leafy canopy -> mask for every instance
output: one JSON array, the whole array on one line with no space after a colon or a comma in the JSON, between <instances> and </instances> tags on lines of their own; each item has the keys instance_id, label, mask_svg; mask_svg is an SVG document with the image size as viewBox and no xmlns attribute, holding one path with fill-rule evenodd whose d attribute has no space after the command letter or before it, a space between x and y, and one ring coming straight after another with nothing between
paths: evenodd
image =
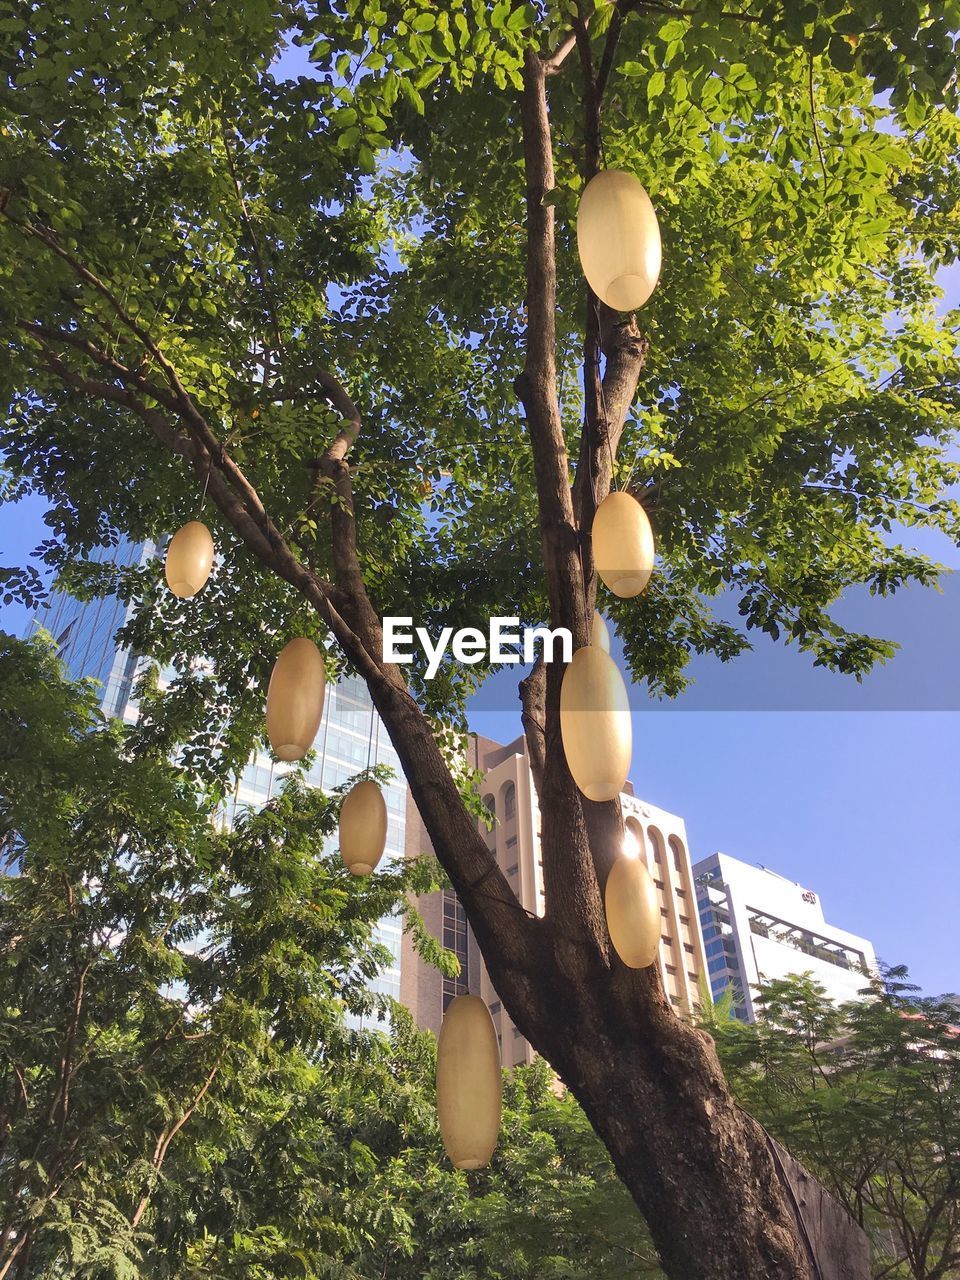
<instances>
[{"instance_id":1,"label":"leafy canopy","mask_svg":"<svg viewBox=\"0 0 960 1280\"><path fill-rule=\"evenodd\" d=\"M762 1014L754 1026L712 1014L707 1022L732 1089L742 1104L810 1169L872 1237L874 1276L894 1280L947 1280L960 1267L960 1033L957 997L920 998L902 968L893 968L871 982L866 999L839 1007L831 1003L821 985L807 974L760 984Z\"/></svg>"},{"instance_id":2,"label":"leafy canopy","mask_svg":"<svg viewBox=\"0 0 960 1280\"><path fill-rule=\"evenodd\" d=\"M554 48L569 26L570 4L380 2L106 5L57 0L29 8L0 4L0 318L7 355L0 378L9 413L0 434L12 494L38 488L52 503L45 561L76 591L118 589L139 606L128 637L138 649L185 671L198 653L212 664L196 687L206 715L225 702L243 725L237 760L253 733L255 693L281 640L311 624L292 589L260 570L226 525L211 517L224 560L214 583L186 608L159 591L157 563L123 574L84 561L119 530L136 539L158 539L198 512L198 483L120 398L115 365L152 367L114 305L155 340L301 555L329 570L328 486L311 465L341 425L314 372L335 369L364 414L352 464L363 577L380 614L414 614L427 626L479 624L491 614L545 615L531 460L514 389L524 333L523 189L517 84L523 47ZM676 12L642 2L626 5L603 114L603 161L639 174L659 210L666 254L662 282L639 321L650 348L618 459L619 482L642 491L658 533L661 570L642 602L600 601L618 623L633 672L660 692L677 692L691 650L734 657L756 627L810 651L815 661L859 675L893 652L885 641L844 631L829 606L855 583L880 593L936 579L935 565L899 542L906 529L926 526L960 538L956 484L957 314L937 316L935 272L956 259L958 181L953 38L960 16L955 2L706 3ZM573 457L582 417L580 357L584 291L572 233L583 155L580 75L572 55L549 83L557 169L559 328L563 419ZM452 668L420 691L432 710L454 717L484 667ZM715 617L710 600L729 591L739 603L742 627ZM582 5L599 51L613 7ZM7 588L33 598L39 585L21 565L8 569ZM284 75L285 45L309 58L309 74ZM60 249L90 273L82 281Z\"/></svg>"}]
</instances>

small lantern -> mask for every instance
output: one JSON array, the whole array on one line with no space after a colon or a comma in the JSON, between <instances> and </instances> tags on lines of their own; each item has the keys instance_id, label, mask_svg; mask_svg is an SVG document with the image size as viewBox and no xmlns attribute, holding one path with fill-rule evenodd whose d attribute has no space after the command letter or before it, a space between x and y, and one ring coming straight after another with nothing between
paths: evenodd
<instances>
[{"instance_id":1,"label":"small lantern","mask_svg":"<svg viewBox=\"0 0 960 1280\"><path fill-rule=\"evenodd\" d=\"M302 758L312 745L322 718L326 683L323 655L313 640L301 637L290 641L281 651L275 663L268 688L266 712L267 731L272 749L279 760L292 761Z\"/></svg>"},{"instance_id":2,"label":"small lantern","mask_svg":"<svg viewBox=\"0 0 960 1280\"><path fill-rule=\"evenodd\" d=\"M189 598L197 594L204 586L212 570L215 549L213 539L207 527L201 521L190 521L178 530L170 540L165 559L165 574L167 583L172 593L179 598Z\"/></svg>"},{"instance_id":3,"label":"small lantern","mask_svg":"<svg viewBox=\"0 0 960 1280\"><path fill-rule=\"evenodd\" d=\"M610 654L610 641L609 632L605 621L598 611L593 614L591 629L591 644L602 649L605 653Z\"/></svg>"},{"instance_id":4,"label":"small lantern","mask_svg":"<svg viewBox=\"0 0 960 1280\"><path fill-rule=\"evenodd\" d=\"M444 1015L437 1047L436 1094L439 1125L446 1154L456 1168L470 1170L486 1166L496 1147L500 1129L502 1082L500 1055L494 1024L485 1002L476 995L461 995L452 1000Z\"/></svg>"},{"instance_id":5,"label":"small lantern","mask_svg":"<svg viewBox=\"0 0 960 1280\"><path fill-rule=\"evenodd\" d=\"M660 273L662 253L660 231L655 211L646 190L633 174L615 170L598 172L588 183L581 196L577 218L578 249L584 275L595 294L611 308L623 312L643 307L653 293Z\"/></svg>"},{"instance_id":6,"label":"small lantern","mask_svg":"<svg viewBox=\"0 0 960 1280\"><path fill-rule=\"evenodd\" d=\"M657 957L661 934L661 913L656 886L642 858L626 854L615 861L607 879L604 896L607 927L616 952L626 966L637 969L651 966Z\"/></svg>"},{"instance_id":7,"label":"small lantern","mask_svg":"<svg viewBox=\"0 0 960 1280\"><path fill-rule=\"evenodd\" d=\"M341 807L339 822L339 848L344 862L354 876L365 876L371 874L383 854L387 832L387 810L382 790L375 780L365 780L356 784L345 797Z\"/></svg>"},{"instance_id":8,"label":"small lantern","mask_svg":"<svg viewBox=\"0 0 960 1280\"><path fill-rule=\"evenodd\" d=\"M611 492L596 509L592 529L592 540L594 560L600 578L613 593L622 598L633 598L646 589L655 564L655 549L652 527L643 506L628 492Z\"/></svg>"},{"instance_id":9,"label":"small lantern","mask_svg":"<svg viewBox=\"0 0 960 1280\"><path fill-rule=\"evenodd\" d=\"M567 763L576 785L588 799L597 802L615 800L624 788L630 765L632 745L632 727L626 686L614 660L598 646L588 645L577 650L563 676L560 701L560 723L562 740Z\"/></svg>"}]
</instances>

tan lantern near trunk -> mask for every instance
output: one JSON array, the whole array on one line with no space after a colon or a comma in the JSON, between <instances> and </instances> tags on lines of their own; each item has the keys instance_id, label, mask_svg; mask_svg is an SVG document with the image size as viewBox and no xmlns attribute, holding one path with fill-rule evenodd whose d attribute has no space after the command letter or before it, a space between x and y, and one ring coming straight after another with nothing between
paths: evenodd
<instances>
[{"instance_id":1,"label":"tan lantern near trunk","mask_svg":"<svg viewBox=\"0 0 960 1280\"><path fill-rule=\"evenodd\" d=\"M655 549L653 531L644 508L631 494L621 491L609 493L596 510L592 530L593 555L598 574L606 586L620 598L632 598L640 594L648 584L655 564Z\"/></svg>"},{"instance_id":2,"label":"tan lantern near trunk","mask_svg":"<svg viewBox=\"0 0 960 1280\"><path fill-rule=\"evenodd\" d=\"M591 629L591 644L600 648L609 655L610 652L610 638L608 628L605 621L598 611L593 614Z\"/></svg>"},{"instance_id":3,"label":"tan lantern near trunk","mask_svg":"<svg viewBox=\"0 0 960 1280\"><path fill-rule=\"evenodd\" d=\"M323 655L313 640L301 637L290 641L281 651L275 663L268 688L266 712L267 731L272 749L279 759L287 761L299 760L311 748L322 718L326 682Z\"/></svg>"},{"instance_id":4,"label":"tan lantern near trunk","mask_svg":"<svg viewBox=\"0 0 960 1280\"><path fill-rule=\"evenodd\" d=\"M165 561L165 574L168 587L174 595L180 598L190 598L202 589L211 573L215 551L213 539L207 527L201 521L190 521L178 530L169 541Z\"/></svg>"},{"instance_id":5,"label":"tan lantern near trunk","mask_svg":"<svg viewBox=\"0 0 960 1280\"><path fill-rule=\"evenodd\" d=\"M563 676L560 703L560 723L562 740L567 763L576 785L588 799L598 802L616 799L624 787L630 767L632 744L632 726L626 686L614 660L597 645L588 645L576 651Z\"/></svg>"},{"instance_id":6,"label":"tan lantern near trunk","mask_svg":"<svg viewBox=\"0 0 960 1280\"><path fill-rule=\"evenodd\" d=\"M643 306L654 292L660 273L662 256L660 231L655 211L646 190L633 174L616 170L605 170L595 175L583 191L578 208L577 229L578 250L584 275L595 294L610 307L619 311L630 311Z\"/></svg>"},{"instance_id":7,"label":"tan lantern near trunk","mask_svg":"<svg viewBox=\"0 0 960 1280\"><path fill-rule=\"evenodd\" d=\"M348 793L342 803L339 820L339 849L344 862L354 876L365 876L371 874L383 854L387 832L387 810L382 790L376 781L367 779L357 783Z\"/></svg>"},{"instance_id":8,"label":"tan lantern near trunk","mask_svg":"<svg viewBox=\"0 0 960 1280\"><path fill-rule=\"evenodd\" d=\"M466 1170L477 1169L488 1163L496 1147L500 1129L502 1082L500 1054L494 1025L486 1003L476 995L461 995L452 1000L444 1015L437 1047L436 1090L439 1126L445 1150L454 1167Z\"/></svg>"},{"instance_id":9,"label":"tan lantern near trunk","mask_svg":"<svg viewBox=\"0 0 960 1280\"><path fill-rule=\"evenodd\" d=\"M661 919L659 899L656 886L638 850L638 856L623 855L616 860L607 878L604 897L607 927L617 954L626 966L637 969L651 966L657 957L661 934Z\"/></svg>"}]
</instances>

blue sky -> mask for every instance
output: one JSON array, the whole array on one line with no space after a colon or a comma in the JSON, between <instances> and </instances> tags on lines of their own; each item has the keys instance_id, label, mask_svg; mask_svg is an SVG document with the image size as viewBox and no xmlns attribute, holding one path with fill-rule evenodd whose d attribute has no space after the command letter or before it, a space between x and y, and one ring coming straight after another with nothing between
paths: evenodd
<instances>
[{"instance_id":1,"label":"blue sky","mask_svg":"<svg viewBox=\"0 0 960 1280\"><path fill-rule=\"evenodd\" d=\"M748 861L762 863L820 893L828 921L871 938L882 960L905 964L926 992L960 991L960 966L954 937L960 881L960 578L952 572L945 577L943 594L913 590L891 601L849 600L843 606L846 617L904 645L892 664L859 686L851 680L812 670L809 660L759 636L754 652L723 668L708 659L695 661L692 692L671 705L652 704L639 689L634 691L634 749L631 779L638 795L685 818L694 861L718 850ZM503 742L520 733L516 668L507 669L476 695L471 710L472 727ZM22 564L45 535L43 500L33 498L0 509L0 565ZM960 551L941 536L923 534L904 538L953 570L960 568ZM0 607L0 628L21 635L30 618L18 607ZM960 304L960 269L944 274L945 306ZM300 52L288 56L292 74L306 69Z\"/></svg>"}]
</instances>

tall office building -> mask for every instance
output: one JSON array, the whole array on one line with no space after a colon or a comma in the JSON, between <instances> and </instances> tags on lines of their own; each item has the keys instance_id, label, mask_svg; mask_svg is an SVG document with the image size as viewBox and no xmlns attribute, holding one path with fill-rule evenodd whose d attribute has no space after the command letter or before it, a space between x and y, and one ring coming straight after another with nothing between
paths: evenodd
<instances>
[{"instance_id":1,"label":"tall office building","mask_svg":"<svg viewBox=\"0 0 960 1280\"><path fill-rule=\"evenodd\" d=\"M58 647L61 658L73 679L89 677L99 681L103 688L101 706L105 714L122 718L128 715L137 667L136 656L118 647L115 638L127 615L127 606L115 596L107 596L88 601L81 601L63 592L55 592L37 620L38 624L51 633ZM92 559L126 568L141 564L154 553L153 545L132 543L122 538L115 547L96 550Z\"/></svg>"},{"instance_id":2,"label":"tall office building","mask_svg":"<svg viewBox=\"0 0 960 1280\"><path fill-rule=\"evenodd\" d=\"M683 820L625 793L621 798L629 839L635 841L657 885L662 921L659 963L666 993L678 1013L690 1011L698 1003L700 983L706 974L706 960L696 907L695 887ZM479 827L524 909L542 915L544 902L540 812L523 737L505 747L480 736L469 739L469 763L484 775L484 805L497 818L492 830ZM503 1009L456 896L447 891L419 899L418 907L429 929L460 959L461 973L457 979L447 979L416 961L410 940L405 938L400 996L420 1025L438 1032L444 1010L454 996L466 992L480 995L490 1008L500 1042L505 1067L532 1060L534 1051ZM412 804L408 812L408 850L413 855L430 850L429 839Z\"/></svg>"},{"instance_id":3,"label":"tall office building","mask_svg":"<svg viewBox=\"0 0 960 1280\"><path fill-rule=\"evenodd\" d=\"M747 863L718 852L694 865L698 906L712 991L715 1001L732 986L735 1015L745 1021L755 1021L757 1011L755 987L760 982L808 972L824 987L829 997L837 1003L855 1000L878 964L870 941L826 922L818 894L764 867Z\"/></svg>"},{"instance_id":4,"label":"tall office building","mask_svg":"<svg viewBox=\"0 0 960 1280\"><path fill-rule=\"evenodd\" d=\"M328 686L322 722L315 743L316 758L306 778L313 785L329 790L341 785L371 764L387 764L395 776L384 788L388 817L387 842L382 866L403 858L405 850L407 786L396 754L364 684L358 677L345 677ZM38 622L56 639L64 663L74 678L95 677L103 686L101 705L104 713L133 722L138 712L132 690L138 669L137 656L119 648L114 637L126 619L126 606L114 596L83 603L63 593L55 593ZM240 809L259 806L268 801L292 765L274 760L266 752L258 752L248 761L226 806L226 820L231 823ZM402 924L392 916L378 922L376 939L389 950L391 961L372 984L373 989L399 998ZM118 546L99 553L101 558L125 566L140 564L156 552L152 546L121 541Z\"/></svg>"}]
</instances>

